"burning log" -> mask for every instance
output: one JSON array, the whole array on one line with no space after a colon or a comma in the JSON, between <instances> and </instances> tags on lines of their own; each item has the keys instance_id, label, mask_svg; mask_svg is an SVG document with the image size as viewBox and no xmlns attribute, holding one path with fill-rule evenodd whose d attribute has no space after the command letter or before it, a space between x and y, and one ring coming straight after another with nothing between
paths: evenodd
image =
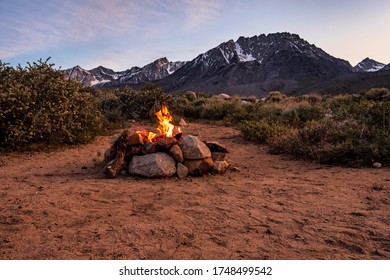
<instances>
[{"instance_id":1,"label":"burning log","mask_svg":"<svg viewBox=\"0 0 390 280\"><path fill-rule=\"evenodd\" d=\"M110 150L114 150L116 146L116 155L114 160L107 164L104 168L104 174L109 178L114 178L117 174L122 168L125 162L126 161L124 161L128 144L131 143L134 138L132 135L133 135L130 130L125 130L121 135L114 143L113 147L110 148Z\"/></svg>"}]
</instances>

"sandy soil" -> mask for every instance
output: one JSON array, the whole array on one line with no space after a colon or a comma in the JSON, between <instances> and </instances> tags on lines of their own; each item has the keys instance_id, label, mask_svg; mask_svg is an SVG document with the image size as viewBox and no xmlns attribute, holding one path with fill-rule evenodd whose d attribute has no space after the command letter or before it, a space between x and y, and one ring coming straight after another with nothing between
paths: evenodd
<instances>
[{"instance_id":1,"label":"sandy soil","mask_svg":"<svg viewBox=\"0 0 390 280\"><path fill-rule=\"evenodd\" d=\"M100 160L96 153L109 147L111 137L100 137L92 144L50 152L15 154L0 156L0 259L390 259L390 168L372 169L357 169L325 166L301 161L290 160L286 157L267 154L267 147L244 142L238 131L233 128L191 123L185 132L197 135L204 140L216 140L230 148L229 161L241 171L229 170L226 174L187 178L147 179L122 176L112 180L104 178L101 169L93 160Z\"/></svg>"}]
</instances>

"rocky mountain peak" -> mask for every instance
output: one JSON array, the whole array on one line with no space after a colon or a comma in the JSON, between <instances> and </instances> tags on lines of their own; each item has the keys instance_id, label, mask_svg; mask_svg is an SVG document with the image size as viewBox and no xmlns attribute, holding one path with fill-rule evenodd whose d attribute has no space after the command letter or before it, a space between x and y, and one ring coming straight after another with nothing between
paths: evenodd
<instances>
[{"instance_id":1,"label":"rocky mountain peak","mask_svg":"<svg viewBox=\"0 0 390 280\"><path fill-rule=\"evenodd\" d=\"M353 68L355 72L375 72L380 70L386 65L382 63L374 60L367 57L367 58L364 59Z\"/></svg>"}]
</instances>

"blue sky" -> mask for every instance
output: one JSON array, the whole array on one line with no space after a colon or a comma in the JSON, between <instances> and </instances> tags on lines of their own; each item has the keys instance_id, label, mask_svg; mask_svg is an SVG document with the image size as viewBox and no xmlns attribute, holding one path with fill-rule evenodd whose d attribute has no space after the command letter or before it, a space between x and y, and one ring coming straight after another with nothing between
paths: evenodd
<instances>
[{"instance_id":1,"label":"blue sky","mask_svg":"<svg viewBox=\"0 0 390 280\"><path fill-rule=\"evenodd\" d=\"M364 58L369 57L384 63L390 63L390 1L386 0L355 1L351 0L226 0L63 0L0 0L0 60L16 65L52 57L51 61L58 67L69 68L77 64L84 68L89 69L102 65L115 70L123 70L136 66L142 66L164 56L172 61L181 60L190 60L223 42L243 36L250 37L256 35L285 31L298 34L307 41L321 48L333 56L345 59L354 65Z\"/></svg>"}]
</instances>

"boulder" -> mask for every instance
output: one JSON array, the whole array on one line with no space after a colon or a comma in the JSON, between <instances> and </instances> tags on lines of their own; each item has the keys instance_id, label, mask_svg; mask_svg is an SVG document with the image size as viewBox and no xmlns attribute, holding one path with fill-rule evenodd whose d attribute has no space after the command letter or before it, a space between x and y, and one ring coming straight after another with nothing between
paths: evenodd
<instances>
[{"instance_id":1,"label":"boulder","mask_svg":"<svg viewBox=\"0 0 390 280\"><path fill-rule=\"evenodd\" d=\"M157 153L150 154L139 156L134 156L131 160L129 166L129 173L133 175L140 175L146 177L166 177L174 175L176 172L176 167L174 159L165 153L159 152Z\"/></svg>"},{"instance_id":2,"label":"boulder","mask_svg":"<svg viewBox=\"0 0 390 280\"><path fill-rule=\"evenodd\" d=\"M373 165L374 168L381 168L382 166L382 164L378 162L374 162Z\"/></svg>"},{"instance_id":3,"label":"boulder","mask_svg":"<svg viewBox=\"0 0 390 280\"><path fill-rule=\"evenodd\" d=\"M197 160L185 160L184 164L188 169L190 174L196 176L200 176L205 174L210 171L213 167L213 163L214 163L211 157L206 157L208 158Z\"/></svg>"},{"instance_id":4,"label":"boulder","mask_svg":"<svg viewBox=\"0 0 390 280\"><path fill-rule=\"evenodd\" d=\"M188 168L183 164L179 162L177 165L177 169L176 172L179 178L182 178L180 179L187 177L189 172Z\"/></svg>"},{"instance_id":5,"label":"boulder","mask_svg":"<svg viewBox=\"0 0 390 280\"><path fill-rule=\"evenodd\" d=\"M169 155L174 158L175 161L178 162L183 162L184 160L183 154L181 148L177 145L173 145L169 151Z\"/></svg>"},{"instance_id":6,"label":"boulder","mask_svg":"<svg viewBox=\"0 0 390 280\"><path fill-rule=\"evenodd\" d=\"M204 143L195 136L190 135L186 135L179 144L180 147L183 153L183 155L184 159L189 160L199 160L211 157L211 153L209 148L207 147L205 143Z\"/></svg>"}]
</instances>

